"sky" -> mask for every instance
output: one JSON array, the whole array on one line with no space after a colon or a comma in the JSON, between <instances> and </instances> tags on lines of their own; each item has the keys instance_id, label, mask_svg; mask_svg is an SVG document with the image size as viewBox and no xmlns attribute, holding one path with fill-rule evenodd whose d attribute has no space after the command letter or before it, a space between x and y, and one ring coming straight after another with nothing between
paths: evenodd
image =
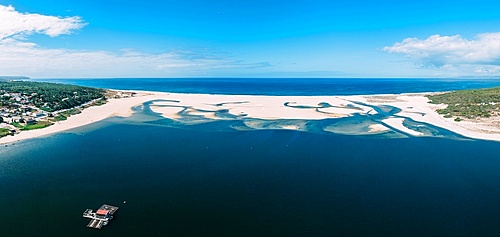
<instances>
[{"instance_id":1,"label":"sky","mask_svg":"<svg viewBox=\"0 0 500 237\"><path fill-rule=\"evenodd\" d=\"M182 77L414 77L500 77L500 1L467 0L415 1L366 1L304 0L300 1L258 0L247 1L229 0L144 0L138 1L93 0L0 0L0 76L29 76L35 78Z\"/></svg>"}]
</instances>

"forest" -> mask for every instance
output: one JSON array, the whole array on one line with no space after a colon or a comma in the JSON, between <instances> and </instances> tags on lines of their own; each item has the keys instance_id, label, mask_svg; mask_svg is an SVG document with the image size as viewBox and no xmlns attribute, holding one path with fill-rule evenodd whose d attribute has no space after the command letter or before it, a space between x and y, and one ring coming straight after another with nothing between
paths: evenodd
<instances>
[{"instance_id":1,"label":"forest","mask_svg":"<svg viewBox=\"0 0 500 237\"><path fill-rule=\"evenodd\" d=\"M105 97L105 90L96 88L85 87L73 85L40 82L24 81L0 81L0 107L9 107L16 103L12 96L14 94L19 94L18 96L29 101L29 103L45 111L50 112L65 109L69 109L74 107L96 99Z\"/></svg>"},{"instance_id":2,"label":"forest","mask_svg":"<svg viewBox=\"0 0 500 237\"><path fill-rule=\"evenodd\" d=\"M437 110L438 114L442 114L447 118L456 117L455 121L459 121L464 118L471 119L484 117L487 118L493 116L500 116L500 87L495 87L493 88L466 90L462 90L427 96L430 100L430 103L437 104L448 104L446 108Z\"/></svg>"}]
</instances>

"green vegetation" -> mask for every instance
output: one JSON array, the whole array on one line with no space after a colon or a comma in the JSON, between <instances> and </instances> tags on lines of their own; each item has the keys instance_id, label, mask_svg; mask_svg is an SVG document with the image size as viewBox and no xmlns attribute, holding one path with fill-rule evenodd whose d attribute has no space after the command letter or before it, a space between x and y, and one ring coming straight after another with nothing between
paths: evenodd
<instances>
[{"instance_id":1,"label":"green vegetation","mask_svg":"<svg viewBox=\"0 0 500 237\"><path fill-rule=\"evenodd\" d=\"M10 134L10 130L5 128L0 128L0 137L2 137L6 136Z\"/></svg>"},{"instance_id":2,"label":"green vegetation","mask_svg":"<svg viewBox=\"0 0 500 237\"><path fill-rule=\"evenodd\" d=\"M426 96L431 100L430 103L437 104L448 104L446 108L437 110L438 114L443 114L445 118L456 117L454 121L460 121L464 118L473 119L483 117L500 116L500 87L496 87L494 88L456 91L437 95Z\"/></svg>"},{"instance_id":3,"label":"green vegetation","mask_svg":"<svg viewBox=\"0 0 500 237\"><path fill-rule=\"evenodd\" d=\"M0 93L18 93L20 97L26 97L30 103L39 108L48 112L51 112L64 109L69 109L83 104L96 99L105 97L105 90L101 89L71 85L60 84L40 82L20 81L0 81ZM0 95L0 107L15 108L19 101L14 100L11 96Z\"/></svg>"},{"instance_id":4,"label":"green vegetation","mask_svg":"<svg viewBox=\"0 0 500 237\"><path fill-rule=\"evenodd\" d=\"M101 105L106 103L106 94L108 91L101 89L71 85L60 84L40 82L24 81L0 80L0 111L5 117L11 118L13 122L11 124L21 130L31 130L44 128L50 126L55 122L67 120L67 118L73 115L78 114L85 108L96 105ZM0 133L3 136L10 134L10 131L1 129ZM0 116L0 123L4 119Z\"/></svg>"},{"instance_id":5,"label":"green vegetation","mask_svg":"<svg viewBox=\"0 0 500 237\"><path fill-rule=\"evenodd\" d=\"M56 116L55 116L53 120L56 122L61 121L67 120L67 117L64 116L60 114Z\"/></svg>"},{"instance_id":6,"label":"green vegetation","mask_svg":"<svg viewBox=\"0 0 500 237\"><path fill-rule=\"evenodd\" d=\"M60 115L62 115L66 117L67 118L73 115L79 114L82 112L78 109L71 109L60 113Z\"/></svg>"},{"instance_id":7,"label":"green vegetation","mask_svg":"<svg viewBox=\"0 0 500 237\"><path fill-rule=\"evenodd\" d=\"M52 125L52 123L48 121L40 121L35 124L29 124L24 126L21 130L32 130L44 128Z\"/></svg>"},{"instance_id":8,"label":"green vegetation","mask_svg":"<svg viewBox=\"0 0 500 237\"><path fill-rule=\"evenodd\" d=\"M37 123L33 124L28 124L24 125L19 123L14 122L10 124L18 128L23 131L33 130L38 129L44 128L52 125L53 124L49 121L38 121Z\"/></svg>"},{"instance_id":9,"label":"green vegetation","mask_svg":"<svg viewBox=\"0 0 500 237\"><path fill-rule=\"evenodd\" d=\"M92 103L91 106L99 106L103 105L107 103L107 100L105 99L100 99L102 100L98 100Z\"/></svg>"},{"instance_id":10,"label":"green vegetation","mask_svg":"<svg viewBox=\"0 0 500 237\"><path fill-rule=\"evenodd\" d=\"M24 126L25 125L20 125L22 124L15 122L13 122L10 124L18 128L23 128Z\"/></svg>"}]
</instances>

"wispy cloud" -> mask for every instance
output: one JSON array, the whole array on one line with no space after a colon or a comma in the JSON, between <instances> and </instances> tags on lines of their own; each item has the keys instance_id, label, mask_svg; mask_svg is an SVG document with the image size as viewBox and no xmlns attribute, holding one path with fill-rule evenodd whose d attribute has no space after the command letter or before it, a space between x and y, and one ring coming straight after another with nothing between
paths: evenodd
<instances>
[{"instance_id":1,"label":"wispy cloud","mask_svg":"<svg viewBox=\"0 0 500 237\"><path fill-rule=\"evenodd\" d=\"M395 53L404 55L425 67L433 67L445 69L455 69L460 68L470 72L485 74L500 73L500 32L494 33L486 33L477 35L474 39L467 39L459 35L449 36L433 35L426 39L408 38L391 46L384 47L384 51L391 53Z\"/></svg>"},{"instance_id":2,"label":"wispy cloud","mask_svg":"<svg viewBox=\"0 0 500 237\"><path fill-rule=\"evenodd\" d=\"M249 69L272 66L267 62L248 63L223 57L218 58L205 58L202 52L186 52L186 57L183 53L171 52L152 54L126 50L119 52L58 49L48 49L40 47L33 43L10 39L0 42L0 70L2 74L21 75L35 75L39 77L123 77L194 76L202 76L209 72L237 69ZM194 53L200 54L199 58L191 58Z\"/></svg>"},{"instance_id":3,"label":"wispy cloud","mask_svg":"<svg viewBox=\"0 0 500 237\"><path fill-rule=\"evenodd\" d=\"M39 77L149 77L202 76L208 73L222 73L226 71L267 67L272 65L267 62L248 62L234 59L230 56L211 52L179 50L160 53L144 53L131 49L125 49L118 52L87 50L73 50L61 48L46 48L29 41L29 34L44 34L54 37L64 34L69 34L73 31L84 27L86 23L78 16L65 18L17 12L13 7L0 5L0 53L0 74L7 75L25 75Z\"/></svg>"}]
</instances>

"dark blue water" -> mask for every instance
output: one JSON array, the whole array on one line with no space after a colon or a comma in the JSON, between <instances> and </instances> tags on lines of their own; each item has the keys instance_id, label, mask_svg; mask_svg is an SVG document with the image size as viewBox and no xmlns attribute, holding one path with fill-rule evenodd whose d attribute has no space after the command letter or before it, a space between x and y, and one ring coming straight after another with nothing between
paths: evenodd
<instances>
[{"instance_id":1,"label":"dark blue water","mask_svg":"<svg viewBox=\"0 0 500 237\"><path fill-rule=\"evenodd\" d=\"M260 78L256 79L240 78L183 78L171 79L131 78L129 79L39 79L35 81L44 81L79 85L111 89L159 91L163 92L192 93L229 94L252 95L352 95L375 94L385 94L430 92L484 88L500 86L500 79L389 79L343 78L329 79L307 78Z\"/></svg>"},{"instance_id":2,"label":"dark blue water","mask_svg":"<svg viewBox=\"0 0 500 237\"><path fill-rule=\"evenodd\" d=\"M168 121L146 110L137 109L137 114L127 119L113 118L65 133L0 147L0 236L500 236L500 142L429 137L411 137L396 139L367 136L345 136L333 134L279 130L263 130L243 131L228 129L227 121L171 127ZM280 80L262 81L260 86L241 87L246 82L223 79L200 84L202 79L148 79L143 83L137 79L112 79L106 80L70 80L74 83L107 88L209 93L262 94L346 94L349 87L358 94L432 91L495 86L495 81L396 81L357 79L357 83L338 80L313 79L332 87L313 86L298 80L276 84ZM88 220L81 216L86 207L95 209L104 203L120 206L111 224L100 230L87 229ZM230 86L222 86L225 80Z\"/></svg>"},{"instance_id":3,"label":"dark blue water","mask_svg":"<svg viewBox=\"0 0 500 237\"><path fill-rule=\"evenodd\" d=\"M211 131L207 125L182 129L128 123L124 120L113 119L91 129L81 129L75 134L63 134L23 142L0 149L0 229L3 236L496 236L500 235L500 156L500 142L464 141L434 138L372 139L360 136L339 136L279 130L239 131ZM80 215L87 208L97 208L104 203L121 206L110 224L101 230L86 229L87 220Z\"/></svg>"}]
</instances>

